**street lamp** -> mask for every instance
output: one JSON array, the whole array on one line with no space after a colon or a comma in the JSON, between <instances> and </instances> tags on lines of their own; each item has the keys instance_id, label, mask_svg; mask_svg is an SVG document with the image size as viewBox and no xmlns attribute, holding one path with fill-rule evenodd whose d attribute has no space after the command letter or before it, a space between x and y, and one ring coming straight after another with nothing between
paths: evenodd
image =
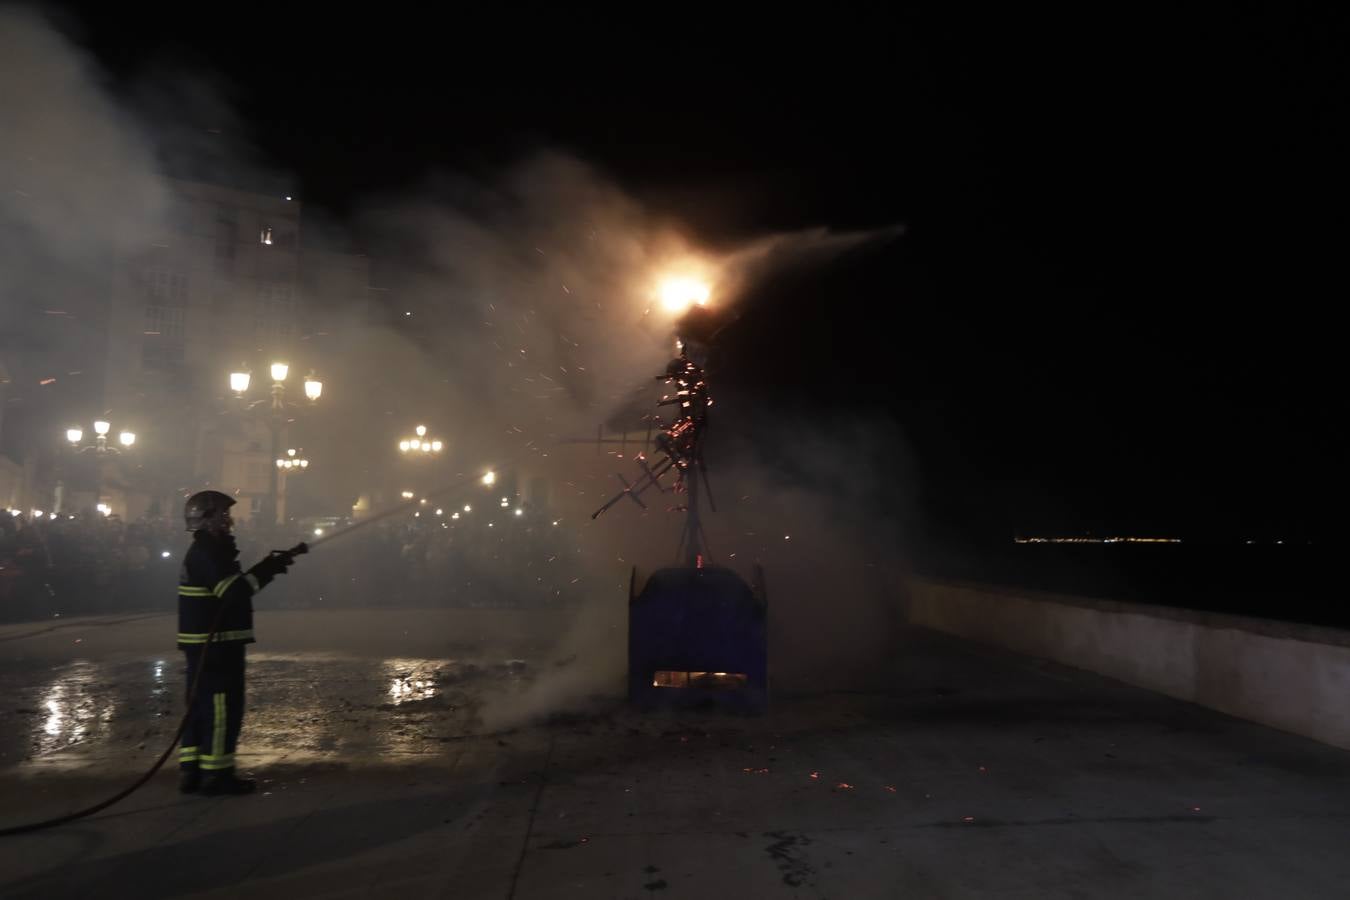
<instances>
[{"instance_id":1,"label":"street lamp","mask_svg":"<svg viewBox=\"0 0 1350 900\"><path fill-rule=\"evenodd\" d=\"M441 453L445 444L439 439L427 440L427 426L420 424L414 428L415 436L400 439L398 445L400 452L406 454L415 451L425 454Z\"/></svg>"},{"instance_id":2,"label":"street lamp","mask_svg":"<svg viewBox=\"0 0 1350 900\"><path fill-rule=\"evenodd\" d=\"M289 448L286 452L286 456L276 458L275 463L277 468L289 471L300 469L307 469L309 462L308 458L297 457L298 451L294 448Z\"/></svg>"},{"instance_id":3,"label":"street lamp","mask_svg":"<svg viewBox=\"0 0 1350 900\"><path fill-rule=\"evenodd\" d=\"M67 441L80 452L93 451L100 454L111 452L116 453L121 452L117 447L109 446L108 437L111 430L111 423L101 419L93 422L94 442L85 446L80 446L85 436L84 429L77 425L66 428L65 435ZM118 441L123 448L130 448L136 441L136 433L123 429L118 436Z\"/></svg>"},{"instance_id":4,"label":"street lamp","mask_svg":"<svg viewBox=\"0 0 1350 900\"><path fill-rule=\"evenodd\" d=\"M107 504L101 502L101 498L103 458L108 454L120 454L131 449L135 443L137 434L125 428L118 433L118 442L121 447L110 445L108 438L112 428L110 421L99 419L92 422L94 435L92 442L82 445L85 438L85 431L80 425L73 425L65 430L65 436L72 449L79 453L93 452L99 459L94 468L94 490L96 507L105 517L112 511Z\"/></svg>"},{"instance_id":5,"label":"street lamp","mask_svg":"<svg viewBox=\"0 0 1350 900\"><path fill-rule=\"evenodd\" d=\"M269 472L268 508L264 516L273 524L277 524L281 514L281 483L278 476L285 469L307 468L308 460L288 459L281 456L283 430L291 420L290 413L296 407L286 401L286 383L290 370L289 363L274 360L269 367L272 383L270 387L270 407L266 419L271 435L271 451L276 464ZM241 399L250 386L251 377L248 371L241 369L230 373L229 380L231 389ZM322 394L323 385L312 370L304 379L304 394L311 403L318 400ZM260 399L248 405L250 411L258 408L267 401Z\"/></svg>"},{"instance_id":6,"label":"street lamp","mask_svg":"<svg viewBox=\"0 0 1350 900\"><path fill-rule=\"evenodd\" d=\"M496 476L494 471L488 470L482 477L482 484L486 486L491 486L495 484Z\"/></svg>"}]
</instances>

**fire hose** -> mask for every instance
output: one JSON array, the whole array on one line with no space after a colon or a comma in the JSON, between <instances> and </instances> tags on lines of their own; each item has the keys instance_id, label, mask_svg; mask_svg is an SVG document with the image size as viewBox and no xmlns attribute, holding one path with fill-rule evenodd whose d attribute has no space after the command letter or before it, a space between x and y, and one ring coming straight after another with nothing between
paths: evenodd
<instances>
[{"instance_id":1,"label":"fire hose","mask_svg":"<svg viewBox=\"0 0 1350 900\"><path fill-rule=\"evenodd\" d=\"M89 807L48 819L0 829L0 837L29 833L61 825L96 814L118 803L146 784L160 770L179 742L189 722L192 708L205 666L203 664L197 671L187 693L187 709L167 746L151 767L128 786L110 797ZM370 524L408 510L414 504L401 504L388 510L361 520L349 526L307 543L303 542L287 550L272 551L270 556L285 556L293 560L296 556L308 553L311 548L352 532ZM219 629L226 606L223 602L216 614L204 646L209 647ZM469 483L461 480L453 485L426 494L428 498L450 493Z\"/></svg>"}]
</instances>

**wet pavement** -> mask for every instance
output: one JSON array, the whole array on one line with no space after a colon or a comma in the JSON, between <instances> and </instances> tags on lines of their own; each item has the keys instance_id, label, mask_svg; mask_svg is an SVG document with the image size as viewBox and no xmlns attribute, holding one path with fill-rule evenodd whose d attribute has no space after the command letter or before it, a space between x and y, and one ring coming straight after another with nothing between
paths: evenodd
<instances>
[{"instance_id":1,"label":"wet pavement","mask_svg":"<svg viewBox=\"0 0 1350 900\"><path fill-rule=\"evenodd\" d=\"M872 683L850 690L776 694L770 713L750 719L705 711L641 715L592 690L585 710L494 729L493 705L510 704L566 673L546 653L565 621L510 613L346 613L323 619L324 633L313 632L314 614L273 613L260 623L265 639L250 656L250 706L240 758L263 782L259 797L181 798L167 772L111 811L52 831L0 840L0 897L52 897L579 897L1342 897L1350 874L1350 754L1066 668L909 631ZM176 726L182 688L180 659L158 650L172 621L162 616L0 628L0 826L63 812L111 793L151 762Z\"/></svg>"}]
</instances>

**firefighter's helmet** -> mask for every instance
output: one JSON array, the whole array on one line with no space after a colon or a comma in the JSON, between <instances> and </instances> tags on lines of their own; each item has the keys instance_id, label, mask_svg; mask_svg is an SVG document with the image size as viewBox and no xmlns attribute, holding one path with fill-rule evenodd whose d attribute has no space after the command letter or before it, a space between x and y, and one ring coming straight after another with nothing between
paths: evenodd
<instances>
[{"instance_id":1,"label":"firefighter's helmet","mask_svg":"<svg viewBox=\"0 0 1350 900\"><path fill-rule=\"evenodd\" d=\"M187 531L194 532L207 526L213 520L227 512L236 501L228 495L214 490L207 490L194 493L185 503L184 514Z\"/></svg>"}]
</instances>

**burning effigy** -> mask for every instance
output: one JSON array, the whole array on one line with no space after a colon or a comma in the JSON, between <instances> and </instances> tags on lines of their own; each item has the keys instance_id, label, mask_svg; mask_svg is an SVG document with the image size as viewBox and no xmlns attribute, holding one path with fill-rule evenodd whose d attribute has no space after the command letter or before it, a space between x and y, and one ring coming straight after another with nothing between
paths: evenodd
<instances>
[{"instance_id":1,"label":"burning effigy","mask_svg":"<svg viewBox=\"0 0 1350 900\"><path fill-rule=\"evenodd\" d=\"M618 475L624 489L592 514L595 519L626 497L645 509L643 495L651 491L675 497L673 511L684 515L676 565L651 572L639 590L636 567L630 577L628 639L628 699L642 707L712 705L750 712L762 711L767 703L767 600L762 569L756 566L752 586L731 569L717 565L710 554L702 524L703 500L711 512L716 511L703 450L703 438L713 402L702 362L710 336L704 316L686 316L678 346L679 354L658 377L673 388L658 404L674 413L657 419L650 451L636 456L640 474L632 483Z\"/></svg>"}]
</instances>

